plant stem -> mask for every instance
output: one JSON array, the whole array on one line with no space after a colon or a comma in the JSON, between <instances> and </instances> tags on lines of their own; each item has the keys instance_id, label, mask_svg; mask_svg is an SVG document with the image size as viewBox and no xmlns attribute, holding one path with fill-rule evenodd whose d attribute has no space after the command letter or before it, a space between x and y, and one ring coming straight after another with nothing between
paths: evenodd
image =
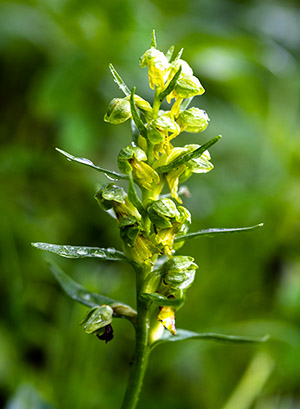
<instances>
[{"instance_id":1,"label":"plant stem","mask_svg":"<svg viewBox=\"0 0 300 409\"><path fill-rule=\"evenodd\" d=\"M140 289L144 279L144 276L146 272L141 269L136 269L137 283L137 310L136 335L136 340L134 360L131 370L127 388L123 402L122 409L135 409L137 404L143 381L144 376L148 361L149 353L149 340L150 318L149 308L146 304L139 300Z\"/></svg>"}]
</instances>

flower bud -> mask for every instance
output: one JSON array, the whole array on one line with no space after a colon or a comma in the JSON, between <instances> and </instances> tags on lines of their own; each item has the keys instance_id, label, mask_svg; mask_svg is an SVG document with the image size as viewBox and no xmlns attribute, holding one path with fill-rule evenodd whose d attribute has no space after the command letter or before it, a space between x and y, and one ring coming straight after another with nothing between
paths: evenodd
<instances>
[{"instance_id":1,"label":"flower bud","mask_svg":"<svg viewBox=\"0 0 300 409\"><path fill-rule=\"evenodd\" d=\"M209 119L209 118L205 111L195 107L194 107L187 110L180 112L180 113L176 121L179 125L181 129L181 131L184 131L192 133L196 133L204 131L208 125Z\"/></svg>"},{"instance_id":2,"label":"flower bud","mask_svg":"<svg viewBox=\"0 0 300 409\"><path fill-rule=\"evenodd\" d=\"M205 90L204 89L197 77L196 77L192 75L182 74L184 75L180 75L179 79L178 79L176 84L174 90L176 94L179 98L190 98L190 97L203 94Z\"/></svg>"},{"instance_id":3,"label":"flower bud","mask_svg":"<svg viewBox=\"0 0 300 409\"><path fill-rule=\"evenodd\" d=\"M81 322L86 333L91 334L103 334L103 328L110 324L112 321L113 313L113 309L108 305L104 305L92 308L84 318Z\"/></svg>"},{"instance_id":4,"label":"flower bud","mask_svg":"<svg viewBox=\"0 0 300 409\"><path fill-rule=\"evenodd\" d=\"M116 203L120 203L118 204L124 203L126 197L126 193L124 189L115 185L111 183L105 185L96 193L95 197L98 203L103 210L108 210L112 208L113 208Z\"/></svg>"},{"instance_id":5,"label":"flower bud","mask_svg":"<svg viewBox=\"0 0 300 409\"><path fill-rule=\"evenodd\" d=\"M189 256L174 256L167 261L162 267L163 275L163 282L167 285L172 289L177 290L186 290L191 285L193 281L195 276L195 272L198 267L194 262L193 258Z\"/></svg>"},{"instance_id":6,"label":"flower bud","mask_svg":"<svg viewBox=\"0 0 300 409\"><path fill-rule=\"evenodd\" d=\"M126 217L131 216L137 219L140 219L140 215L136 209L128 199L126 193L123 188L117 186L111 183L105 185L96 193L95 198L102 209L106 211L113 209L116 217L119 221Z\"/></svg>"},{"instance_id":7,"label":"flower bud","mask_svg":"<svg viewBox=\"0 0 300 409\"><path fill-rule=\"evenodd\" d=\"M140 232L140 228L138 220L132 217L126 217L119 223L120 235L121 239L130 247L133 247L135 243L137 236Z\"/></svg>"},{"instance_id":8,"label":"flower bud","mask_svg":"<svg viewBox=\"0 0 300 409\"><path fill-rule=\"evenodd\" d=\"M172 227L172 220L174 220L178 212L177 211L176 206L172 200L167 198L163 198L156 201L154 201L147 209L149 217L152 222L157 228L164 229Z\"/></svg>"},{"instance_id":9,"label":"flower bud","mask_svg":"<svg viewBox=\"0 0 300 409\"><path fill-rule=\"evenodd\" d=\"M130 118L131 116L131 110L130 103L128 99L129 98L114 98L109 104L107 110L107 111L104 117L104 121L114 124L119 124L124 122Z\"/></svg>"}]
</instances>

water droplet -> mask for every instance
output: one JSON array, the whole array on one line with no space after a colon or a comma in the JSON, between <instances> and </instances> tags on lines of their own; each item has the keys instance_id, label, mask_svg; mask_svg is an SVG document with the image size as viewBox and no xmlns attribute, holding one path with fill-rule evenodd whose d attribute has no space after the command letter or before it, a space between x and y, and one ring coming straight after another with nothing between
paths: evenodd
<instances>
[{"instance_id":1,"label":"water droplet","mask_svg":"<svg viewBox=\"0 0 300 409\"><path fill-rule=\"evenodd\" d=\"M88 251L85 249L82 248L78 250L77 253L79 256L84 256L88 255Z\"/></svg>"}]
</instances>

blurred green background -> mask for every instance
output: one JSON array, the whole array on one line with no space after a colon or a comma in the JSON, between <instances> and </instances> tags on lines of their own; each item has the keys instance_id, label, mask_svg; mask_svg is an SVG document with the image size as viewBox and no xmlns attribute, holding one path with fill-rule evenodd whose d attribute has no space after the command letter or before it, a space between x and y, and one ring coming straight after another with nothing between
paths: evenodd
<instances>
[{"instance_id":1,"label":"blurred green background","mask_svg":"<svg viewBox=\"0 0 300 409\"><path fill-rule=\"evenodd\" d=\"M110 99L122 95L110 75L107 65L112 62L130 87L137 86L137 94L152 99L146 71L139 68L138 59L149 46L152 28L156 28L159 49L166 51L170 45L185 48L184 55L205 87L207 93L194 99L193 104L206 110L212 120L204 134L186 134L177 138L176 144L201 143L221 133L224 138L210 150L215 169L207 175L195 175L187 182L192 195L183 202L193 215L193 230L212 227L239 227L265 222L264 228L254 232L189 242L179 253L194 256L200 267L184 307L177 315L177 326L200 332L209 331L258 336L270 333L271 341L259 346L232 346L196 341L161 346L153 353L138 408L241 409L291 409L300 407L300 187L300 97L300 10L298 2L211 0L127 0L121 1L23 0L0 3L0 68L1 72L0 171L0 407L7 409L119 409L125 389L133 347L133 331L129 324L120 320L115 323L115 339L106 345L95 337L86 335L78 324L87 309L66 298L50 274L43 254L29 246L32 241L80 245L120 247L117 229L108 215L99 210L92 194L107 180L101 174L66 160L53 149L59 147L75 155L89 158L101 166L116 170L116 155L130 140L130 123L117 126L104 123L103 116ZM132 271L122 264L55 259L72 277L87 287L134 305L134 277Z\"/></svg>"}]
</instances>

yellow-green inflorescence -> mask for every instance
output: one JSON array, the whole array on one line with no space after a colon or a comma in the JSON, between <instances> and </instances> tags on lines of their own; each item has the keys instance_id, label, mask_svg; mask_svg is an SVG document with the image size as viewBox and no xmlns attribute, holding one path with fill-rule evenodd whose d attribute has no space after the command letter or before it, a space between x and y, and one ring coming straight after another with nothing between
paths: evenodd
<instances>
[{"instance_id":1,"label":"yellow-green inflorescence","mask_svg":"<svg viewBox=\"0 0 300 409\"><path fill-rule=\"evenodd\" d=\"M104 120L112 124L119 124L131 119L133 132L133 141L121 149L118 159L119 170L130 179L128 192L112 183L103 186L96 196L99 205L105 210L113 211L117 220L126 257L134 264L146 269L147 273L144 279L144 300L159 295L168 302L158 304L157 321L172 333L176 334L175 321L175 309L181 306L187 289L193 282L197 266L192 257L174 255L183 242L174 243L176 236L186 234L191 223L191 214L182 204L182 200L179 194L179 184L187 180L193 173L207 173L213 168L208 150L201 150L201 144L191 144L180 147L173 146L175 140L182 132L199 133L205 130L210 119L204 110L194 107L188 108L188 104L193 97L204 94L204 89L188 63L181 58L182 51L172 60L173 47L165 54L157 49L154 35L151 46L140 59L140 66L148 69L149 82L150 88L154 89L154 101L152 105L136 94L134 88L131 94L119 76L119 81L123 83L120 87L125 93L125 98L114 98L109 104ZM162 109L161 105L164 100L170 105L168 110ZM169 192L162 191L167 185Z\"/></svg>"}]
</instances>

